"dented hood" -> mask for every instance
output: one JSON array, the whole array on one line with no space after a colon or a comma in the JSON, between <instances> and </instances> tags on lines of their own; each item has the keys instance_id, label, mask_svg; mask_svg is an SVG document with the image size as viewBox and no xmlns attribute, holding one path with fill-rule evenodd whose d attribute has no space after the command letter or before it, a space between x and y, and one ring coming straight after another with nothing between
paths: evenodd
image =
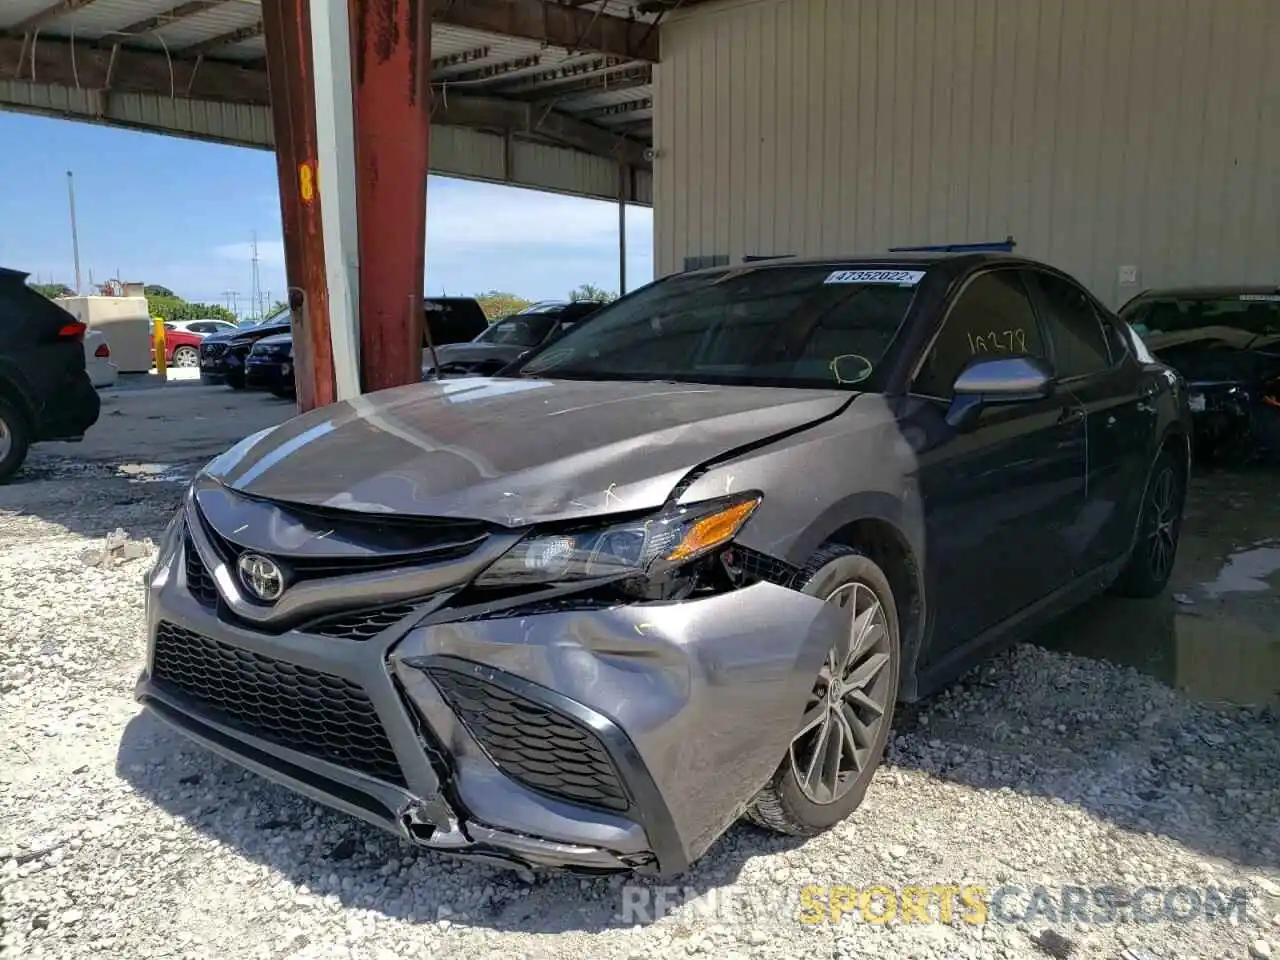
<instances>
[{"instance_id":1,"label":"dented hood","mask_svg":"<svg viewBox=\"0 0 1280 960\"><path fill-rule=\"evenodd\" d=\"M246 439L205 467L205 473L240 493L271 500L367 512L480 519L511 526L661 507L686 472L712 458L836 414L851 398L849 392L664 383L551 381L493 378L465 378L409 386L323 407Z\"/></svg>"}]
</instances>

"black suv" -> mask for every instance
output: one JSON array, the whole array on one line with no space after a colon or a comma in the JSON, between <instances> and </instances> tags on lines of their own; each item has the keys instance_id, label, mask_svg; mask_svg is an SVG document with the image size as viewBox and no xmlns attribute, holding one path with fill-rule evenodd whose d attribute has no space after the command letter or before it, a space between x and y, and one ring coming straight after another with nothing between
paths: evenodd
<instances>
[{"instance_id":1,"label":"black suv","mask_svg":"<svg viewBox=\"0 0 1280 960\"><path fill-rule=\"evenodd\" d=\"M27 285L27 273L0 267L0 483L7 481L21 466L32 442L52 440L78 440L96 423L100 412L100 399L87 374L83 344L86 326L66 311Z\"/></svg>"}]
</instances>

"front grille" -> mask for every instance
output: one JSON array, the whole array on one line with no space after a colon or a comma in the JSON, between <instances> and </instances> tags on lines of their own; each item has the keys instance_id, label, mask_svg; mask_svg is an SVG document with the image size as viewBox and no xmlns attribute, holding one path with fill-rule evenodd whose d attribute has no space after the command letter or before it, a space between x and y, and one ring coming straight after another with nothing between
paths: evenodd
<instances>
[{"instance_id":1,"label":"front grille","mask_svg":"<svg viewBox=\"0 0 1280 960\"><path fill-rule=\"evenodd\" d=\"M597 735L571 718L491 682L442 668L431 668L428 673L460 720L502 772L528 787L569 801L616 811L626 810L630 805L614 763Z\"/></svg>"},{"instance_id":2,"label":"front grille","mask_svg":"<svg viewBox=\"0 0 1280 960\"><path fill-rule=\"evenodd\" d=\"M371 776L404 787L404 777L386 733L369 698L358 685L346 679L260 655L162 621L157 629L151 678L155 684L193 702L208 718L262 739Z\"/></svg>"},{"instance_id":3,"label":"front grille","mask_svg":"<svg viewBox=\"0 0 1280 960\"><path fill-rule=\"evenodd\" d=\"M202 561L191 538L187 535L184 539L185 570L188 589L192 596L203 606L210 609L217 609L219 597L215 582Z\"/></svg>"},{"instance_id":4,"label":"front grille","mask_svg":"<svg viewBox=\"0 0 1280 960\"><path fill-rule=\"evenodd\" d=\"M201 354L208 359L216 359L222 356L226 352L228 345L225 343L210 343L206 342L201 344Z\"/></svg>"},{"instance_id":5,"label":"front grille","mask_svg":"<svg viewBox=\"0 0 1280 960\"><path fill-rule=\"evenodd\" d=\"M365 642L413 613L416 608L413 604L399 604L374 609L343 614L323 619L299 628L305 632L330 637Z\"/></svg>"}]
</instances>

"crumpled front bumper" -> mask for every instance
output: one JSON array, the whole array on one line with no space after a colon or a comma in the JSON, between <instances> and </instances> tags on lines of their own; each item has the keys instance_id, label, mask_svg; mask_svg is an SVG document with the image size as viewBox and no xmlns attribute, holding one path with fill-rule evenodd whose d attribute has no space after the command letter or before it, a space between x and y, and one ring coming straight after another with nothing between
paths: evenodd
<instances>
[{"instance_id":1,"label":"crumpled front bumper","mask_svg":"<svg viewBox=\"0 0 1280 960\"><path fill-rule=\"evenodd\" d=\"M464 619L430 603L369 632L340 636L295 629L274 635L230 623L192 593L180 546L162 563L147 588L148 660L137 687L137 698L160 717L205 747L317 801L353 814L424 847L485 857L510 865L675 873L697 858L740 814L782 759L824 656L844 625L836 609L785 587L762 582L718 596L672 604L637 604L588 609L568 598Z\"/></svg>"}]
</instances>

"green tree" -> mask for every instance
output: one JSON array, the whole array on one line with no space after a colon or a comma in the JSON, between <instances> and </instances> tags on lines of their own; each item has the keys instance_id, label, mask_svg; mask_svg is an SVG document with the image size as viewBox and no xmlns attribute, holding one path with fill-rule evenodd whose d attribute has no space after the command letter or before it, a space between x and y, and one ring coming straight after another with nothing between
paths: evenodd
<instances>
[{"instance_id":1,"label":"green tree","mask_svg":"<svg viewBox=\"0 0 1280 960\"><path fill-rule=\"evenodd\" d=\"M61 296L70 296L75 292L68 286L61 283L29 283L30 288L50 299L54 299Z\"/></svg>"},{"instance_id":2,"label":"green tree","mask_svg":"<svg viewBox=\"0 0 1280 960\"><path fill-rule=\"evenodd\" d=\"M516 313L530 306L531 301L511 293L493 290L485 293L477 294L475 298L484 312L487 319L491 322Z\"/></svg>"},{"instance_id":3,"label":"green tree","mask_svg":"<svg viewBox=\"0 0 1280 960\"><path fill-rule=\"evenodd\" d=\"M149 316L158 316L167 321L187 321L205 319L221 319L234 323L238 322L238 318L229 310L221 305L188 302L177 296L159 296L147 294L147 298Z\"/></svg>"},{"instance_id":4,"label":"green tree","mask_svg":"<svg viewBox=\"0 0 1280 960\"><path fill-rule=\"evenodd\" d=\"M144 287L144 294L148 297L153 297L171 299L181 299L174 291L166 287L159 285L151 284Z\"/></svg>"},{"instance_id":5,"label":"green tree","mask_svg":"<svg viewBox=\"0 0 1280 960\"><path fill-rule=\"evenodd\" d=\"M617 299L618 294L608 291L591 283L585 283L569 293L569 298L574 301L586 300L610 302Z\"/></svg>"}]
</instances>

